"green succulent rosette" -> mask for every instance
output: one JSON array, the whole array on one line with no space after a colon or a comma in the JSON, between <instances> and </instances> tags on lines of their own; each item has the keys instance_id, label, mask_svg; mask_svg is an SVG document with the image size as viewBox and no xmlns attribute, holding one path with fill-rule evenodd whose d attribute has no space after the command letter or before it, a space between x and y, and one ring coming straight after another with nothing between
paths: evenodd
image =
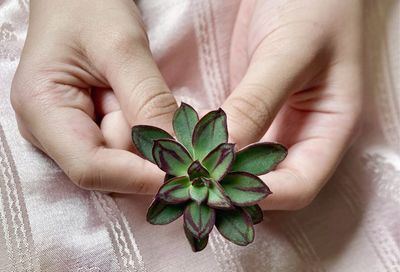
<instances>
[{"instance_id":1,"label":"green succulent rosette","mask_svg":"<svg viewBox=\"0 0 400 272\"><path fill-rule=\"evenodd\" d=\"M263 213L257 203L272 193L267 186L258 176L265 174L274 169L287 155L287 149L279 143L257 143L249 146L235 153L234 144L228 142L227 117L222 109L209 112L200 120L196 111L189 105L182 103L174 115L173 124L176 139L162 129L156 127L140 125L132 127L132 140L139 153L146 159L154 163L166 173L165 182L160 188L148 210L147 221L152 224L161 225L170 223L183 215L184 231L193 251L200 251L206 247L209 235L215 224L221 235L237 245L246 246L254 240L254 224L260 223L263 219Z\"/></svg>"}]
</instances>

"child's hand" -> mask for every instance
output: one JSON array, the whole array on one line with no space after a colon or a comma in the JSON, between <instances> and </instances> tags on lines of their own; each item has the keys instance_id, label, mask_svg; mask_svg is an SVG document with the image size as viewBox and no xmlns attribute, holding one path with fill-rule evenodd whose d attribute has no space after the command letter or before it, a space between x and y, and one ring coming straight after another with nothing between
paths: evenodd
<instances>
[{"instance_id":1,"label":"child's hand","mask_svg":"<svg viewBox=\"0 0 400 272\"><path fill-rule=\"evenodd\" d=\"M163 80L149 50L147 37L134 2L130 0L32 0L28 35L19 66L13 82L11 97L13 106L16 112L21 133L27 139L54 159L57 163L74 182L81 187L91 189L120 192L153 193L163 179L162 172L154 165L128 151L131 145L130 134L130 127L135 124L152 124L170 130L170 123L177 106L175 100ZM95 122L97 116L104 117L99 125Z\"/></svg>"},{"instance_id":2,"label":"child's hand","mask_svg":"<svg viewBox=\"0 0 400 272\"><path fill-rule=\"evenodd\" d=\"M356 127L361 107L361 15L362 9L360 0L339 1L331 0L284 1L280 0L256 1L242 1L234 33L231 54L231 85L237 86L223 106L228 116L228 123L231 137L242 147L260 139L280 141L290 147L288 158L279 165L278 170L266 175L265 180L274 193L264 201L264 209L297 209L306 206L316 195L332 173L344 152L355 135Z\"/></svg>"}]
</instances>

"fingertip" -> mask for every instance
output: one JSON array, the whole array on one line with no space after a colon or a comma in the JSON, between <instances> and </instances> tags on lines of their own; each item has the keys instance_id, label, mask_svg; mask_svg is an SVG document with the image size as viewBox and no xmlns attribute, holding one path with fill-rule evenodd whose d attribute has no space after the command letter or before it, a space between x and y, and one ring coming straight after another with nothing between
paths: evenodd
<instances>
[{"instance_id":1,"label":"fingertip","mask_svg":"<svg viewBox=\"0 0 400 272\"><path fill-rule=\"evenodd\" d=\"M288 169L278 169L280 170L273 171L261 177L270 189L272 193L259 204L263 210L299 210L304 208L310 204L316 195L315 189L310 186L310 183L301 178Z\"/></svg>"},{"instance_id":2,"label":"fingertip","mask_svg":"<svg viewBox=\"0 0 400 272\"><path fill-rule=\"evenodd\" d=\"M125 119L123 114L120 110L116 110L118 111L111 112L105 115L102 120L100 126L105 142L107 147L112 148L133 151L133 147L131 137L130 138L131 133L131 129L129 125Z\"/></svg>"},{"instance_id":3,"label":"fingertip","mask_svg":"<svg viewBox=\"0 0 400 272\"><path fill-rule=\"evenodd\" d=\"M72 180L80 187L84 189L122 193L149 194L155 194L162 183L163 179L163 172L153 164L128 151L101 147L93 153L94 155L86 159L88 163L78 169L72 169L75 174Z\"/></svg>"}]
</instances>

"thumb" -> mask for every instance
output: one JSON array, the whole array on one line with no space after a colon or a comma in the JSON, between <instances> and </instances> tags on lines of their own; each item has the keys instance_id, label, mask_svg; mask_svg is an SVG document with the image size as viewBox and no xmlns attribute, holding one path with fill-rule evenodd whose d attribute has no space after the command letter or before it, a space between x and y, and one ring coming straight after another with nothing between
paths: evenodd
<instances>
[{"instance_id":1,"label":"thumb","mask_svg":"<svg viewBox=\"0 0 400 272\"><path fill-rule=\"evenodd\" d=\"M228 117L228 127L231 137L240 148L257 141L265 134L279 110L288 98L292 91L297 90L303 86L302 84L308 80L308 68L311 61L303 56L296 56L292 53L282 53L276 54L267 58L260 53L261 49L258 49L254 54L249 66L242 80L227 99L222 106Z\"/></svg>"},{"instance_id":2,"label":"thumb","mask_svg":"<svg viewBox=\"0 0 400 272\"><path fill-rule=\"evenodd\" d=\"M174 113L177 108L177 104L173 95L167 86L158 68L146 43L144 42L139 45L133 41L128 44L133 46L125 46L125 50L118 52L114 58L108 62L109 66L106 71L106 78L114 91L119 102L124 116L130 125L141 124L153 125L164 129L169 132L172 132L172 126L171 122Z\"/></svg>"}]
</instances>

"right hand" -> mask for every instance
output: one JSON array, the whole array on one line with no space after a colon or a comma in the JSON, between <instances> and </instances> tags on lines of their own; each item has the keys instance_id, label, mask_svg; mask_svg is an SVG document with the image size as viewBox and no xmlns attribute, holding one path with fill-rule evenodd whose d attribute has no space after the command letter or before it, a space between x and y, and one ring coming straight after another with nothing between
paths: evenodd
<instances>
[{"instance_id":1,"label":"right hand","mask_svg":"<svg viewBox=\"0 0 400 272\"><path fill-rule=\"evenodd\" d=\"M55 160L72 181L82 188L125 193L154 193L163 179L163 173L154 165L131 152L130 127L136 124L147 124L161 127L170 132L172 116L177 107L175 99L166 85L152 57L147 38L139 12L132 0L68 0L32 0L30 4L30 17L28 33L19 65L13 81L11 93L11 101L16 113L21 134L29 141Z\"/></svg>"}]
</instances>

